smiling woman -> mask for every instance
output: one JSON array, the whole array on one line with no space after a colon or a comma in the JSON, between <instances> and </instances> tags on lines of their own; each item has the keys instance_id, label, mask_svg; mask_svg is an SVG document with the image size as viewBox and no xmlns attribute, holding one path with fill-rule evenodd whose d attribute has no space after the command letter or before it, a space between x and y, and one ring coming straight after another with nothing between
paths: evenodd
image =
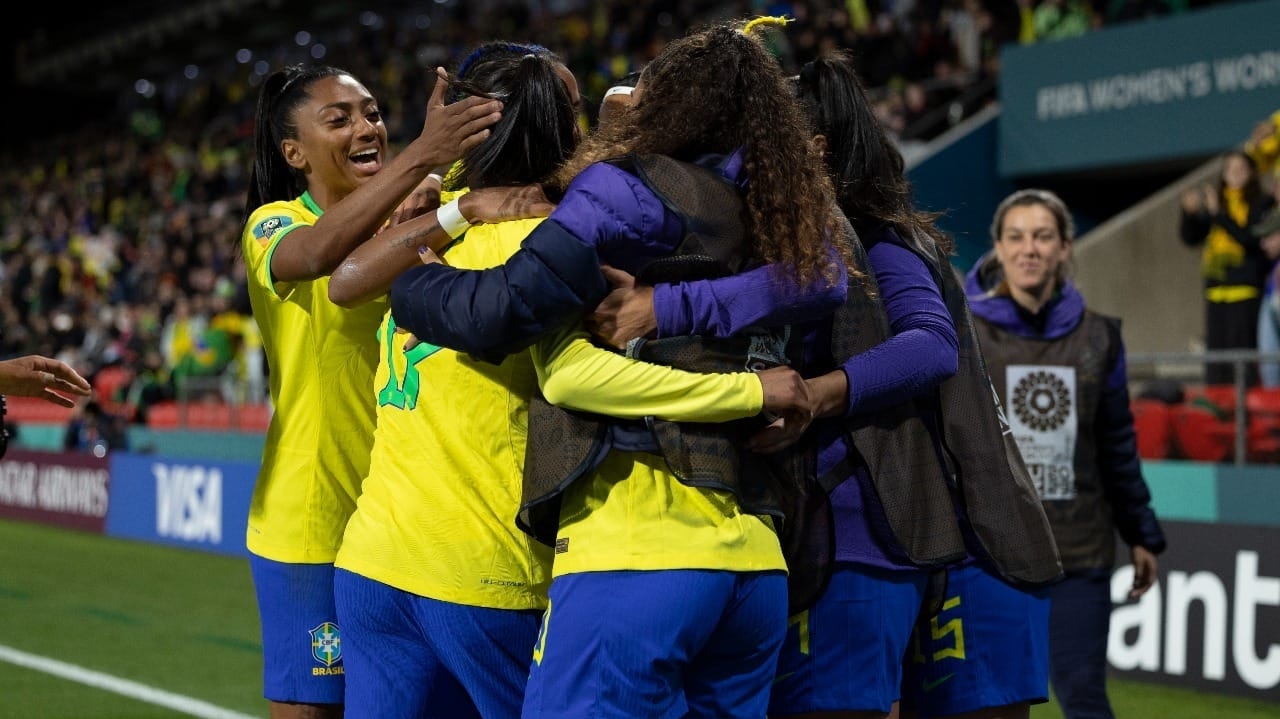
<instances>
[{"instance_id":1,"label":"smiling woman","mask_svg":"<svg viewBox=\"0 0 1280 719\"><path fill-rule=\"evenodd\" d=\"M1067 207L1054 192L1027 188L1010 195L997 208L992 226L993 250L970 271L967 284L979 344L1021 452L1034 479L1061 556L1064 579L1050 587L1049 680L1066 716L1111 716L1105 688L1116 532L1129 545L1134 571L1128 598L1135 599L1152 587L1165 538L1151 506L1151 496L1142 473L1129 400L1124 349L1118 321L1089 310L1067 273L1075 231Z\"/></svg>"},{"instance_id":2,"label":"smiling woman","mask_svg":"<svg viewBox=\"0 0 1280 719\"><path fill-rule=\"evenodd\" d=\"M341 652L316 655L309 637L320 626L339 638L333 592L333 561L369 462L374 423L374 397L370 390L379 358L375 332L387 307L385 301L370 301L347 310L328 299L329 275L350 252L391 222L434 222L434 213L400 212L434 168L451 163L489 134L487 128L499 118L499 102L473 97L444 106L445 81L435 83L423 132L395 158L388 158L387 132L377 101L361 82L344 70L326 66L291 66L269 76L262 85L256 117L255 152L242 239L250 300L272 374L271 397L274 410L249 515L247 541L263 630L265 693L275 717L341 717L344 687Z\"/></svg>"}]
</instances>

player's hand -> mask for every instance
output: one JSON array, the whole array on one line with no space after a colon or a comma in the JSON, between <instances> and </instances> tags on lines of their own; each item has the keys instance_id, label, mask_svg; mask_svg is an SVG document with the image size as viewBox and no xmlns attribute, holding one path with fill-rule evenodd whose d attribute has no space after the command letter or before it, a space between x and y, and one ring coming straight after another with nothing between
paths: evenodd
<instances>
[{"instance_id":1,"label":"player's hand","mask_svg":"<svg viewBox=\"0 0 1280 719\"><path fill-rule=\"evenodd\" d=\"M641 337L651 337L656 334L657 324L653 304L653 286L637 284L635 277L624 271L605 265L600 268L613 289L584 321L585 327L602 342L617 349L624 349L630 340Z\"/></svg>"},{"instance_id":2,"label":"player's hand","mask_svg":"<svg viewBox=\"0 0 1280 719\"><path fill-rule=\"evenodd\" d=\"M429 99L423 131L413 143L424 153L423 166L438 167L451 164L489 137L490 129L501 117L502 103L497 100L473 96L448 104L444 102L445 92L450 83L444 68L436 67L437 79Z\"/></svg>"},{"instance_id":3,"label":"player's hand","mask_svg":"<svg viewBox=\"0 0 1280 719\"><path fill-rule=\"evenodd\" d=\"M745 446L748 450L761 453L776 452L789 446L800 438L816 416L816 411L803 378L794 370L784 365L763 370L757 373L764 392L764 414L774 417L770 424L749 438Z\"/></svg>"},{"instance_id":4,"label":"player's hand","mask_svg":"<svg viewBox=\"0 0 1280 719\"><path fill-rule=\"evenodd\" d=\"M0 362L0 393L40 398L60 406L70 408L75 407L77 403L72 397L88 397L91 393L91 387L88 381L69 365L59 360L37 355L29 355Z\"/></svg>"},{"instance_id":5,"label":"player's hand","mask_svg":"<svg viewBox=\"0 0 1280 719\"><path fill-rule=\"evenodd\" d=\"M458 209L471 224L491 223L548 216L556 206L546 198L542 187L536 183L522 186L496 187L473 189L460 197Z\"/></svg>"}]
</instances>

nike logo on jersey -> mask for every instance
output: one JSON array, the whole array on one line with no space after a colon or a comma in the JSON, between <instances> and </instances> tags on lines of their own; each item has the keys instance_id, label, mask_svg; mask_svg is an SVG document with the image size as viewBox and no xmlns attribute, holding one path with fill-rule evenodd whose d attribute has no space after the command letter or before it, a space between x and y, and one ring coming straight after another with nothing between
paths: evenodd
<instances>
[{"instance_id":1,"label":"nike logo on jersey","mask_svg":"<svg viewBox=\"0 0 1280 719\"><path fill-rule=\"evenodd\" d=\"M931 681L925 681L922 686L924 692L931 692L939 686L946 682L954 676L954 672L943 676Z\"/></svg>"}]
</instances>

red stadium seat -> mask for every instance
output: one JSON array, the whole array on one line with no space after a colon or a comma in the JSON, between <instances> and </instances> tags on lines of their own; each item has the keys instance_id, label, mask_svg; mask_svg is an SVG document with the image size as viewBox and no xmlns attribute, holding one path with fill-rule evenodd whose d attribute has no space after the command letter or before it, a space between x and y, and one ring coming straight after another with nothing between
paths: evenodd
<instances>
[{"instance_id":1,"label":"red stadium seat","mask_svg":"<svg viewBox=\"0 0 1280 719\"><path fill-rule=\"evenodd\" d=\"M177 403L172 401L161 401L148 407L146 415L146 425L153 429L175 429L179 427L179 409Z\"/></svg>"},{"instance_id":2,"label":"red stadium seat","mask_svg":"<svg viewBox=\"0 0 1280 719\"><path fill-rule=\"evenodd\" d=\"M175 429L237 431L259 433L265 432L272 416L272 408L267 403L232 406L219 402L192 402L185 405L174 401L164 401L152 405L147 411L147 426L153 429Z\"/></svg>"},{"instance_id":3,"label":"red stadium seat","mask_svg":"<svg viewBox=\"0 0 1280 719\"><path fill-rule=\"evenodd\" d=\"M1234 452L1234 425L1232 419L1223 419L1216 413L1193 402L1189 402L1172 407L1174 432L1180 455L1187 459L1206 462L1222 462L1231 458Z\"/></svg>"},{"instance_id":4,"label":"red stadium seat","mask_svg":"<svg viewBox=\"0 0 1280 719\"><path fill-rule=\"evenodd\" d=\"M197 402L186 405L186 428L193 429L231 430L231 408L225 404L218 402Z\"/></svg>"},{"instance_id":5,"label":"red stadium seat","mask_svg":"<svg viewBox=\"0 0 1280 719\"><path fill-rule=\"evenodd\" d=\"M1136 398L1131 401L1131 407L1134 417L1138 453L1142 459L1163 459L1169 457L1173 438L1173 406L1158 399Z\"/></svg>"},{"instance_id":6,"label":"red stadium seat","mask_svg":"<svg viewBox=\"0 0 1280 719\"><path fill-rule=\"evenodd\" d=\"M19 425L24 423L39 424L68 424L74 409L59 406L40 398L16 396L6 396L6 419Z\"/></svg>"},{"instance_id":7,"label":"red stadium seat","mask_svg":"<svg viewBox=\"0 0 1280 719\"><path fill-rule=\"evenodd\" d=\"M1257 387L1249 390L1246 396L1246 404L1248 427L1247 451L1249 462L1270 463L1280 463L1280 388L1267 388Z\"/></svg>"},{"instance_id":8,"label":"red stadium seat","mask_svg":"<svg viewBox=\"0 0 1280 719\"><path fill-rule=\"evenodd\" d=\"M94 399L105 407L112 407L118 404L119 400L117 396L118 392L122 387L126 387L133 380L133 371L118 365L113 365L99 370L92 380Z\"/></svg>"},{"instance_id":9,"label":"red stadium seat","mask_svg":"<svg viewBox=\"0 0 1280 719\"><path fill-rule=\"evenodd\" d=\"M238 407L236 417L237 429L243 432L250 432L261 433L267 431L272 414L272 407L264 402L256 404L246 404Z\"/></svg>"},{"instance_id":10,"label":"red stadium seat","mask_svg":"<svg viewBox=\"0 0 1280 719\"><path fill-rule=\"evenodd\" d=\"M1233 415L1236 405L1236 391L1234 385L1224 384L1217 385L1204 385L1187 389L1184 402L1191 404L1196 404L1211 410L1223 419L1230 419Z\"/></svg>"}]
</instances>

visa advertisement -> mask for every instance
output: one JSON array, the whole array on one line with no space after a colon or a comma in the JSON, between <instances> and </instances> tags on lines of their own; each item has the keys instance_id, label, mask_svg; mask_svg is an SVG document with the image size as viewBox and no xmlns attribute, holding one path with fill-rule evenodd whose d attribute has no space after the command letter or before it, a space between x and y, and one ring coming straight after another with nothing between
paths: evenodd
<instances>
[{"instance_id":1,"label":"visa advertisement","mask_svg":"<svg viewBox=\"0 0 1280 719\"><path fill-rule=\"evenodd\" d=\"M1126 600L1133 567L1120 565L1112 576L1113 613L1107 653L1111 671L1133 680L1187 687L1269 701L1280 701L1280 513L1280 484L1275 466L1235 466L1179 461L1144 462L1144 473L1170 546L1159 558L1159 583L1137 601ZM122 453L105 458L13 450L0 463L0 518L33 521L148 542L245 557L245 527L259 464Z\"/></svg>"},{"instance_id":2,"label":"visa advertisement","mask_svg":"<svg viewBox=\"0 0 1280 719\"><path fill-rule=\"evenodd\" d=\"M245 540L248 510L258 469L258 463L210 461L128 454L113 454L111 460L112 481L110 506L106 516L106 531L109 535L248 557Z\"/></svg>"}]
</instances>

